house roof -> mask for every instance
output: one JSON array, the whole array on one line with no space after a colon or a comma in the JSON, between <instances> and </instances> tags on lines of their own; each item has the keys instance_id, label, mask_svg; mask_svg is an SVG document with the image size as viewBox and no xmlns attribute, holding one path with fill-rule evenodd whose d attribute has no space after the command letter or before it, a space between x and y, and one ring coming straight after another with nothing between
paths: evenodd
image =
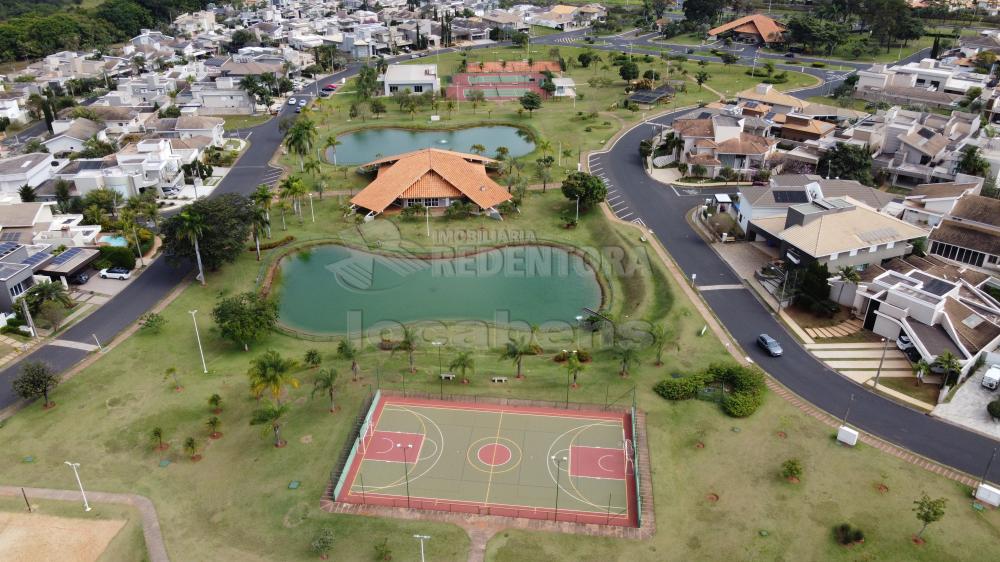
<instances>
[{"instance_id":1,"label":"house roof","mask_svg":"<svg viewBox=\"0 0 1000 562\"><path fill-rule=\"evenodd\" d=\"M947 147L948 139L944 136L930 129L924 127L916 131L900 137L900 141L916 149L929 156L934 156L940 153L943 149Z\"/></svg>"},{"instance_id":2,"label":"house roof","mask_svg":"<svg viewBox=\"0 0 1000 562\"><path fill-rule=\"evenodd\" d=\"M7 205L0 205L0 227L10 228L25 227L31 227L41 208L43 203L32 202L34 203L22 203Z\"/></svg>"},{"instance_id":3,"label":"house roof","mask_svg":"<svg viewBox=\"0 0 1000 562\"><path fill-rule=\"evenodd\" d=\"M757 101L772 105L777 105L799 109L803 109L809 105L809 102L804 101L789 95L777 91L769 87L765 92L761 92L756 88L750 88L737 94L738 99L745 99Z\"/></svg>"},{"instance_id":4,"label":"house roof","mask_svg":"<svg viewBox=\"0 0 1000 562\"><path fill-rule=\"evenodd\" d=\"M447 197L466 196L481 208L489 208L511 199L511 195L487 175L485 165L496 161L476 155L429 148L370 162L362 167L379 167L378 177L364 189L351 199L351 203L376 212L382 212L398 198Z\"/></svg>"},{"instance_id":5,"label":"house roof","mask_svg":"<svg viewBox=\"0 0 1000 562\"><path fill-rule=\"evenodd\" d=\"M978 353L981 349L1000 335L1000 327L968 306L953 298L949 297L945 299L944 310L962 345L968 350L971 355Z\"/></svg>"},{"instance_id":6,"label":"house roof","mask_svg":"<svg viewBox=\"0 0 1000 562\"><path fill-rule=\"evenodd\" d=\"M955 204L950 214L950 216L973 221L997 227L1000 227L1000 200L977 195L971 195L962 198Z\"/></svg>"},{"instance_id":7,"label":"house roof","mask_svg":"<svg viewBox=\"0 0 1000 562\"><path fill-rule=\"evenodd\" d=\"M66 130L59 134L54 136L51 140L62 137L68 137L80 140L87 140L99 133L104 127L100 124L85 118L76 118L69 126Z\"/></svg>"},{"instance_id":8,"label":"house roof","mask_svg":"<svg viewBox=\"0 0 1000 562\"><path fill-rule=\"evenodd\" d=\"M716 152L719 154L752 154L757 155L766 153L773 145L778 142L774 139L769 139L748 133L741 132L739 137L728 139L719 143Z\"/></svg>"},{"instance_id":9,"label":"house roof","mask_svg":"<svg viewBox=\"0 0 1000 562\"><path fill-rule=\"evenodd\" d=\"M896 218L883 214L852 198L846 197L841 201L855 205L850 209L824 214L804 224L784 228L786 217L780 217L757 219L751 222L815 258L891 242L901 242L926 236L926 231Z\"/></svg>"},{"instance_id":10,"label":"house roof","mask_svg":"<svg viewBox=\"0 0 1000 562\"><path fill-rule=\"evenodd\" d=\"M1000 237L996 232L968 223L959 223L952 220L945 219L932 230L929 236L930 240L953 245L994 255L1000 255Z\"/></svg>"},{"instance_id":11,"label":"house roof","mask_svg":"<svg viewBox=\"0 0 1000 562\"><path fill-rule=\"evenodd\" d=\"M384 79L387 82L398 82L431 81L437 79L437 64L421 64L419 65L390 65L385 72Z\"/></svg>"},{"instance_id":12,"label":"house roof","mask_svg":"<svg viewBox=\"0 0 1000 562\"><path fill-rule=\"evenodd\" d=\"M804 118L794 119L796 118L789 119L787 114L778 114L774 116L774 122L782 124L782 129L800 131L813 134L820 136L824 136L833 131L837 126L831 123L810 118Z\"/></svg>"},{"instance_id":13,"label":"house roof","mask_svg":"<svg viewBox=\"0 0 1000 562\"><path fill-rule=\"evenodd\" d=\"M944 182L942 183L936 183L922 184L918 185L910 191L910 196L916 196L928 199L959 197L970 189L974 190L978 187L978 183Z\"/></svg>"},{"instance_id":14,"label":"house roof","mask_svg":"<svg viewBox=\"0 0 1000 562\"><path fill-rule=\"evenodd\" d=\"M805 186L812 183L819 184L823 197L838 198L849 197L865 204L874 209L880 209L897 197L896 195L863 185L853 180L824 179L818 176L809 174L783 174L771 178L771 184L764 186L745 186L740 189L741 197L752 205L780 207L787 207L805 202L807 198ZM801 193L802 195L788 196L789 192Z\"/></svg>"},{"instance_id":15,"label":"house roof","mask_svg":"<svg viewBox=\"0 0 1000 562\"><path fill-rule=\"evenodd\" d=\"M217 126L224 124L224 120L220 118L212 117L189 115L184 115L178 117L174 128L176 130L200 130L211 129Z\"/></svg>"},{"instance_id":16,"label":"house roof","mask_svg":"<svg viewBox=\"0 0 1000 562\"><path fill-rule=\"evenodd\" d=\"M680 119L674 120L672 126L674 130L682 136L691 137L704 137L706 138L714 136L714 128L712 120L709 117L704 119Z\"/></svg>"},{"instance_id":17,"label":"house roof","mask_svg":"<svg viewBox=\"0 0 1000 562\"><path fill-rule=\"evenodd\" d=\"M708 35L712 36L716 36L722 33L732 31L740 33L751 33L759 35L764 41L769 42L780 41L782 33L786 30L785 26L779 23L773 19L762 14L752 14L729 22L708 31Z\"/></svg>"},{"instance_id":18,"label":"house roof","mask_svg":"<svg viewBox=\"0 0 1000 562\"><path fill-rule=\"evenodd\" d=\"M35 167L40 163L51 157L49 153L30 153L0 160L0 174L5 175L12 174L25 173Z\"/></svg>"}]
</instances>

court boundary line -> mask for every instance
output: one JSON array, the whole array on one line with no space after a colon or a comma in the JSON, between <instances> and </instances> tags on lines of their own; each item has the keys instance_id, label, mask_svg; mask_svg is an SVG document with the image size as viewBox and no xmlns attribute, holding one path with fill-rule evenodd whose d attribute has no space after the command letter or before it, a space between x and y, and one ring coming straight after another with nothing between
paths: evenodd
<instances>
[{"instance_id":1,"label":"court boundary line","mask_svg":"<svg viewBox=\"0 0 1000 562\"><path fill-rule=\"evenodd\" d=\"M562 409L512 405L509 409L520 415L531 415L543 417L556 417L573 419L588 420L620 421L628 412L605 413L593 411L590 415L568 415L561 412L568 412ZM501 412L505 407L501 405L477 405L459 402L462 406L441 405L441 400L435 400L430 404L431 400L417 399L406 399L400 400L396 397L382 399L385 403L400 404L438 409L468 411L478 411ZM578 410L570 410L574 412L581 412ZM530 411L534 409L539 411Z\"/></svg>"},{"instance_id":2,"label":"court boundary line","mask_svg":"<svg viewBox=\"0 0 1000 562\"><path fill-rule=\"evenodd\" d=\"M409 499L444 504L454 503L489 508L494 506L505 508L513 508L528 511L544 512L551 513L556 510L552 507L534 507L517 504L508 504L493 502L486 506L481 502L466 500L446 500L438 498L416 496L411 494ZM591 511L559 508L559 512L573 513L583 515L592 515L605 516L605 511ZM367 496L382 497L389 499L406 501L406 495L376 493L366 493ZM613 509L625 509L621 506L612 506L612 513L611 518L630 518L629 513L616 513ZM413 508L418 511L427 511L417 508Z\"/></svg>"}]
</instances>

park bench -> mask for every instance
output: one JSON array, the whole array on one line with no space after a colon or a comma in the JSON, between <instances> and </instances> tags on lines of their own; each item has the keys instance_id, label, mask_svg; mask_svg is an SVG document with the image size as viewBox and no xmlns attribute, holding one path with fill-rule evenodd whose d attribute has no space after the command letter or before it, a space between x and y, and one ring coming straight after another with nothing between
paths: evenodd
<instances>
[{"instance_id":1,"label":"park bench","mask_svg":"<svg viewBox=\"0 0 1000 562\"><path fill-rule=\"evenodd\" d=\"M508 377L504 376L493 376L491 379L493 383L507 383L508 381Z\"/></svg>"},{"instance_id":2,"label":"park bench","mask_svg":"<svg viewBox=\"0 0 1000 562\"><path fill-rule=\"evenodd\" d=\"M440 376L441 380L447 380L451 381L455 379L455 375L452 373L441 373Z\"/></svg>"}]
</instances>

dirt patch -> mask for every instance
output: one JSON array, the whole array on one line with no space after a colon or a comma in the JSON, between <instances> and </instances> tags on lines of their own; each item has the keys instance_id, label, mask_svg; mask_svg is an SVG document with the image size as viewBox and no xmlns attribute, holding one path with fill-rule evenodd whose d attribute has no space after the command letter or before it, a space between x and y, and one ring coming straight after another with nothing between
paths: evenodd
<instances>
[{"instance_id":1,"label":"dirt patch","mask_svg":"<svg viewBox=\"0 0 1000 562\"><path fill-rule=\"evenodd\" d=\"M882 495L884 495L888 493L889 492L889 488L883 483L879 483L876 487L877 491Z\"/></svg>"},{"instance_id":2,"label":"dirt patch","mask_svg":"<svg viewBox=\"0 0 1000 562\"><path fill-rule=\"evenodd\" d=\"M914 544L918 546L923 546L924 545L926 541L920 537L914 536L911 539L913 543Z\"/></svg>"},{"instance_id":3,"label":"dirt patch","mask_svg":"<svg viewBox=\"0 0 1000 562\"><path fill-rule=\"evenodd\" d=\"M313 442L313 438L311 434L307 435L305 435L301 437L300 436L299 442L305 444L309 444Z\"/></svg>"},{"instance_id":4,"label":"dirt patch","mask_svg":"<svg viewBox=\"0 0 1000 562\"><path fill-rule=\"evenodd\" d=\"M718 494L714 493L710 493L705 496L705 498L708 502L715 503L719 501L720 497Z\"/></svg>"},{"instance_id":5,"label":"dirt patch","mask_svg":"<svg viewBox=\"0 0 1000 562\"><path fill-rule=\"evenodd\" d=\"M220 432L213 432L209 435L210 439L216 440L222 437L224 433Z\"/></svg>"},{"instance_id":6,"label":"dirt patch","mask_svg":"<svg viewBox=\"0 0 1000 562\"><path fill-rule=\"evenodd\" d=\"M26 562L38 560L57 560L69 562L93 562L99 559L106 548L125 524L125 520L99 520L56 517L34 513L0 513L0 560L15 562Z\"/></svg>"},{"instance_id":7,"label":"dirt patch","mask_svg":"<svg viewBox=\"0 0 1000 562\"><path fill-rule=\"evenodd\" d=\"M705 444L703 442L699 441L697 443L696 441L695 448L698 449L703 449L705 448Z\"/></svg>"},{"instance_id":8,"label":"dirt patch","mask_svg":"<svg viewBox=\"0 0 1000 562\"><path fill-rule=\"evenodd\" d=\"M787 439L788 436L786 432L782 431L778 431L777 434L776 434L779 439Z\"/></svg>"},{"instance_id":9,"label":"dirt patch","mask_svg":"<svg viewBox=\"0 0 1000 562\"><path fill-rule=\"evenodd\" d=\"M800 483L800 479L799 478L794 476L787 477L787 481L792 484L796 484Z\"/></svg>"}]
</instances>

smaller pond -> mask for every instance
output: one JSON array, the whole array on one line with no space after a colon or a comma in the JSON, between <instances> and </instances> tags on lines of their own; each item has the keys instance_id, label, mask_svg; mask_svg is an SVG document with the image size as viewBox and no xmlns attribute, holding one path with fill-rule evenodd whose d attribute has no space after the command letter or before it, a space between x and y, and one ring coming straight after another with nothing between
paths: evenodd
<instances>
[{"instance_id":1,"label":"smaller pond","mask_svg":"<svg viewBox=\"0 0 1000 562\"><path fill-rule=\"evenodd\" d=\"M481 144L486 148L484 155L492 157L500 145L508 148L511 156L516 157L528 154L534 150L534 144L523 129L509 126L485 126L451 130L409 130L397 128L373 128L347 133L336 137L343 143L336 148L336 159L338 164L347 165L363 164L384 156L390 156L424 148L438 148L463 152L471 152L472 145ZM333 162L333 149L327 149L326 157L329 162Z\"/></svg>"},{"instance_id":2,"label":"smaller pond","mask_svg":"<svg viewBox=\"0 0 1000 562\"><path fill-rule=\"evenodd\" d=\"M600 307L601 289L595 272L582 258L563 249L547 246L519 246L490 250L469 256L446 259L425 259L388 257L334 245L317 247L285 258L281 263L279 317L282 323L292 328L314 333L354 331L383 322L407 323L428 320L476 320L504 324L519 322L541 325L550 322L574 322L583 307Z\"/></svg>"}]
</instances>

